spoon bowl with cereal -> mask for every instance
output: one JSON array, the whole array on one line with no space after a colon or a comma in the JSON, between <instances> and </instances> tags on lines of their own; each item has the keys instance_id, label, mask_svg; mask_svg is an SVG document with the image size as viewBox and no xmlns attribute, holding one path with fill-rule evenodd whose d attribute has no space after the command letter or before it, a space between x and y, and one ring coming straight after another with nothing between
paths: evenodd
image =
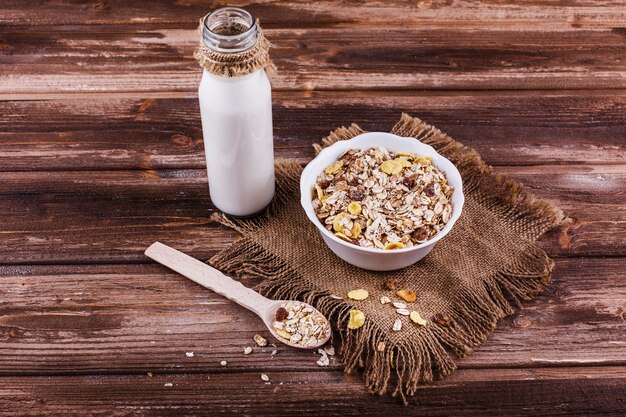
<instances>
[{"instance_id":1,"label":"spoon bowl with cereal","mask_svg":"<svg viewBox=\"0 0 626 417\"><path fill-rule=\"evenodd\" d=\"M328 342L331 333L329 321L315 308L304 302L285 300L271 300L227 276L218 270L196 259L159 242L155 242L145 252L146 256L199 284L235 302L258 315L275 338L281 342L292 347L306 349L318 349Z\"/></svg>"}]
</instances>

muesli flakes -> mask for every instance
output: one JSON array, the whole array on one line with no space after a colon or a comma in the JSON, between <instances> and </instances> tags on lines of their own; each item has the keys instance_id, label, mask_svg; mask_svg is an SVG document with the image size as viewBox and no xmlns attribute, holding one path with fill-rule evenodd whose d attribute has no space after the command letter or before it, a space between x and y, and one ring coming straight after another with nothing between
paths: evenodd
<instances>
[{"instance_id":1,"label":"muesli flakes","mask_svg":"<svg viewBox=\"0 0 626 417\"><path fill-rule=\"evenodd\" d=\"M317 177L312 204L318 218L326 228L341 239L356 245L387 250L393 250L411 247L431 239L448 223L452 214L451 197L454 189L448 184L444 173L432 164L430 157L421 157L415 154L389 151L382 147L362 150L352 149L345 153L340 159L329 166Z\"/></svg>"}]
</instances>

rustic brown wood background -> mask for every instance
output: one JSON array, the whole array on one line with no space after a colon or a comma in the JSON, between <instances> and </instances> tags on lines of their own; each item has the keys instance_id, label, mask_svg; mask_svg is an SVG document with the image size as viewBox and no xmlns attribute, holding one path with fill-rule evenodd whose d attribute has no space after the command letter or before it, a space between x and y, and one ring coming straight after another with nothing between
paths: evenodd
<instances>
[{"instance_id":1,"label":"rustic brown wood background","mask_svg":"<svg viewBox=\"0 0 626 417\"><path fill-rule=\"evenodd\" d=\"M403 110L418 116L478 150L495 169L522 182L539 195L558 203L575 222L542 238L539 244L554 257L557 267L552 288L517 315L502 322L489 341L463 362L451 377L422 389L405 410L393 398L369 396L358 377L344 375L338 360L325 370L315 364L316 355L280 347L273 359L268 348L244 357L242 350L263 327L252 314L147 260L141 252L156 239L205 259L235 239L235 234L207 222L212 207L207 186L196 89L201 72L191 56L197 41L196 19L222 2L200 1L63 0L51 1L2 0L0 8L0 412L4 416L78 415L135 416L223 414L272 415L503 415L626 415L626 3L621 1L492 0L483 2L455 0L307 1L230 1L255 13L264 24L280 74L273 78L276 155L306 162L314 155L310 145L335 127L355 122L370 130L388 130ZM271 385L260 381L260 372L270 375Z\"/></svg>"}]
</instances>

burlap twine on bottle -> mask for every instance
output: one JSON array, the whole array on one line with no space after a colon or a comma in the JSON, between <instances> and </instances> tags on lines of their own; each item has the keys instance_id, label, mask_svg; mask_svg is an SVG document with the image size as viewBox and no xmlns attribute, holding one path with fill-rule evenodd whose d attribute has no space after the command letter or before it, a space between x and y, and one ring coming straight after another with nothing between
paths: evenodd
<instances>
[{"instance_id":1,"label":"burlap twine on bottle","mask_svg":"<svg viewBox=\"0 0 626 417\"><path fill-rule=\"evenodd\" d=\"M260 69L265 69L268 73L272 74L276 72L276 68L269 56L269 50L272 46L270 42L265 38L258 19L256 19L255 23L257 27L257 41L252 47L242 52L234 53L222 53L214 51L205 45L202 39L204 24L208 14L201 18L199 23L200 42L198 47L194 53L194 57L198 62L201 67L216 75L228 77L241 77L252 73ZM248 28L241 28L237 33L241 33Z\"/></svg>"},{"instance_id":2,"label":"burlap twine on bottle","mask_svg":"<svg viewBox=\"0 0 626 417\"><path fill-rule=\"evenodd\" d=\"M378 394L389 392L406 402L406 395L413 395L419 385L447 375L455 369L454 357L464 357L486 340L500 319L515 312L522 302L538 295L549 284L553 263L544 251L532 243L544 232L562 222L563 214L557 207L532 195L519 184L495 172L481 160L477 152L457 142L436 128L404 113L390 133L415 138L431 146L454 163L461 173L466 201L462 215L451 231L425 259L400 271L372 272L353 267L336 257L324 244L317 229L310 223L299 203L299 179L302 169L296 161L279 159L276 163L277 195L265 214L251 219L235 219L216 213L211 218L241 233L243 237L208 261L224 272L240 276L259 276L264 279L257 289L273 299L297 299L311 303L331 319L340 337L340 354L348 373L361 369L368 389ZM421 328L403 316L402 331L394 332L391 327L399 316L390 304L381 305L380 296L386 295L394 299L394 292L384 289L383 284L387 277L398 277L402 288L415 290L419 297L408 308L417 311L430 322ZM355 124L333 131L316 150L365 132ZM367 315L365 325L357 330L346 329L350 309L359 309ZM370 295L366 301L353 301L346 298L347 291L365 288ZM338 295L345 299L335 299L330 295Z\"/></svg>"}]
</instances>

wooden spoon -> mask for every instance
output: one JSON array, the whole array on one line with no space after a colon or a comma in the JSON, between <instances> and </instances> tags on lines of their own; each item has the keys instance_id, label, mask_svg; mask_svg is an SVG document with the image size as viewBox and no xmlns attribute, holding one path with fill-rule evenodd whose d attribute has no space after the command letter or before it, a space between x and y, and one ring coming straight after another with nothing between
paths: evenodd
<instances>
[{"instance_id":1,"label":"wooden spoon","mask_svg":"<svg viewBox=\"0 0 626 417\"><path fill-rule=\"evenodd\" d=\"M326 334L313 346L305 346L297 343L293 343L277 334L274 328L274 323L277 309L289 302L288 300L271 300L225 275L218 270L196 259L159 242L155 242L145 251L145 255L199 284L233 301L255 313L261 318L269 330L276 339L292 347L308 349L316 349L324 345L330 339L330 326L327 319L317 310L308 304L302 303L324 318L327 330Z\"/></svg>"}]
</instances>

